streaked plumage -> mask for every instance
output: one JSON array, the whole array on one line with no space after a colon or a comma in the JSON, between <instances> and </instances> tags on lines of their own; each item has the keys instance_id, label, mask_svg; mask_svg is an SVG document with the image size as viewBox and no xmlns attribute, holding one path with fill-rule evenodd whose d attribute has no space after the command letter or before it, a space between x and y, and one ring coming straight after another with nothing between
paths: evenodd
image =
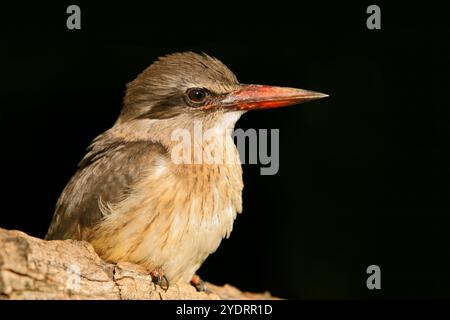
<instances>
[{"instance_id":1,"label":"streaked plumage","mask_svg":"<svg viewBox=\"0 0 450 320\"><path fill-rule=\"evenodd\" d=\"M161 267L171 281L189 281L208 255L216 250L222 238L229 235L237 212L242 210L242 174L236 153L237 165L218 165L194 164L178 165L171 162L170 149L175 143L170 137L170 132L178 128L193 130L193 118L201 122L205 128L217 127L224 134L220 137L232 139L225 135L225 130L233 127L242 112L236 111L234 116L219 110L205 115L196 110L186 110L180 97L188 87L212 86L219 94L224 93L238 84L234 75L219 61L208 56L191 53L166 56L156 62L129 84L122 113L114 126L94 140L76 172L58 200L54 217L45 239L80 239L90 241L101 257L111 262L126 261L144 265L149 271ZM224 127L223 118L233 119ZM222 81L213 81L216 77Z\"/></svg>"}]
</instances>

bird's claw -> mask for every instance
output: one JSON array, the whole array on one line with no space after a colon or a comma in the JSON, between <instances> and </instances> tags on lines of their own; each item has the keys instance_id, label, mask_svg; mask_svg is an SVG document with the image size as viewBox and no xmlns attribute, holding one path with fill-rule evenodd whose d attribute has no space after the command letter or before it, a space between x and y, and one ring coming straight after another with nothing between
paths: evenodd
<instances>
[{"instance_id":1,"label":"bird's claw","mask_svg":"<svg viewBox=\"0 0 450 320\"><path fill-rule=\"evenodd\" d=\"M152 278L153 283L158 286L165 291L167 291L168 290L170 285L169 281L162 271L159 269L154 269L150 274Z\"/></svg>"},{"instance_id":2,"label":"bird's claw","mask_svg":"<svg viewBox=\"0 0 450 320\"><path fill-rule=\"evenodd\" d=\"M198 292L201 292L210 293L210 291L207 287L206 283L197 275L194 275L192 278L191 282L190 282L192 286L194 286Z\"/></svg>"}]
</instances>

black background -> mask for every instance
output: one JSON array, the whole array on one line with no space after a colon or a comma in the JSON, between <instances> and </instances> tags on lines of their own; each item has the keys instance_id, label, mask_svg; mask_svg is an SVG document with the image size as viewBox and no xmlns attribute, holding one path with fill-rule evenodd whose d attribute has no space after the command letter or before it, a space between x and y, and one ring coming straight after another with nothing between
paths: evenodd
<instances>
[{"instance_id":1,"label":"black background","mask_svg":"<svg viewBox=\"0 0 450 320\"><path fill-rule=\"evenodd\" d=\"M65 1L58 4L1 4L0 34L0 120L2 187L1 194L0 227L20 230L42 238L49 224L57 198L72 174L90 141L113 124L120 110L126 84L160 55L185 50L203 51L219 58L235 73L241 82L292 86L329 93L330 98L286 109L247 113L238 123L239 128L280 128L280 170L276 176L261 176L257 165L244 165L244 212L237 219L230 239L224 241L218 251L209 257L199 272L202 277L214 283L231 283L244 290L255 291L269 290L275 295L287 298L365 298L450 297L449 172L449 49L450 29L444 6L428 3L424 6L405 3L395 6L378 2L382 11L382 30L366 29L366 7L373 2L339 4L299 1L292 5L276 1L269 4L217 3L166 4L121 2L97 4ZM372 264L380 265L382 273L382 290L369 291L366 287L366 267ZM66 7L71 4L81 5L82 30L72 31L66 29Z\"/></svg>"}]
</instances>

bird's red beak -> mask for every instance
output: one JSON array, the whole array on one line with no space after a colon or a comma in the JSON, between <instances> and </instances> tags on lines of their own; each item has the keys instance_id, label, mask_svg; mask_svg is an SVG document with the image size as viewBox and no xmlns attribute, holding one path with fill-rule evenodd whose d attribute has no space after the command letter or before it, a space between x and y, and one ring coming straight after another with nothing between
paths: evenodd
<instances>
[{"instance_id":1,"label":"bird's red beak","mask_svg":"<svg viewBox=\"0 0 450 320\"><path fill-rule=\"evenodd\" d=\"M251 110L276 108L298 104L327 97L327 94L300 89L292 88L261 85L240 85L239 88L228 94L220 103L223 108L235 110Z\"/></svg>"}]
</instances>

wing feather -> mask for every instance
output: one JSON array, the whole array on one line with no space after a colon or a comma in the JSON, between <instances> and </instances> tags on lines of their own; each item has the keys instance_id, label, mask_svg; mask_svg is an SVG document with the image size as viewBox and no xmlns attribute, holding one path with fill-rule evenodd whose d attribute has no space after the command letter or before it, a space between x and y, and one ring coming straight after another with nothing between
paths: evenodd
<instances>
[{"instance_id":1,"label":"wing feather","mask_svg":"<svg viewBox=\"0 0 450 320\"><path fill-rule=\"evenodd\" d=\"M155 166L161 156L166 156L167 150L159 143L144 141L129 142L121 141L109 141L100 136L91 144L86 155L79 164L79 169L71 179L62 193L57 203L55 212L45 239L76 239L83 240L87 238L90 230L103 218L102 206L117 203L126 197L130 187L139 180L143 172L148 170Z\"/></svg>"}]
</instances>

